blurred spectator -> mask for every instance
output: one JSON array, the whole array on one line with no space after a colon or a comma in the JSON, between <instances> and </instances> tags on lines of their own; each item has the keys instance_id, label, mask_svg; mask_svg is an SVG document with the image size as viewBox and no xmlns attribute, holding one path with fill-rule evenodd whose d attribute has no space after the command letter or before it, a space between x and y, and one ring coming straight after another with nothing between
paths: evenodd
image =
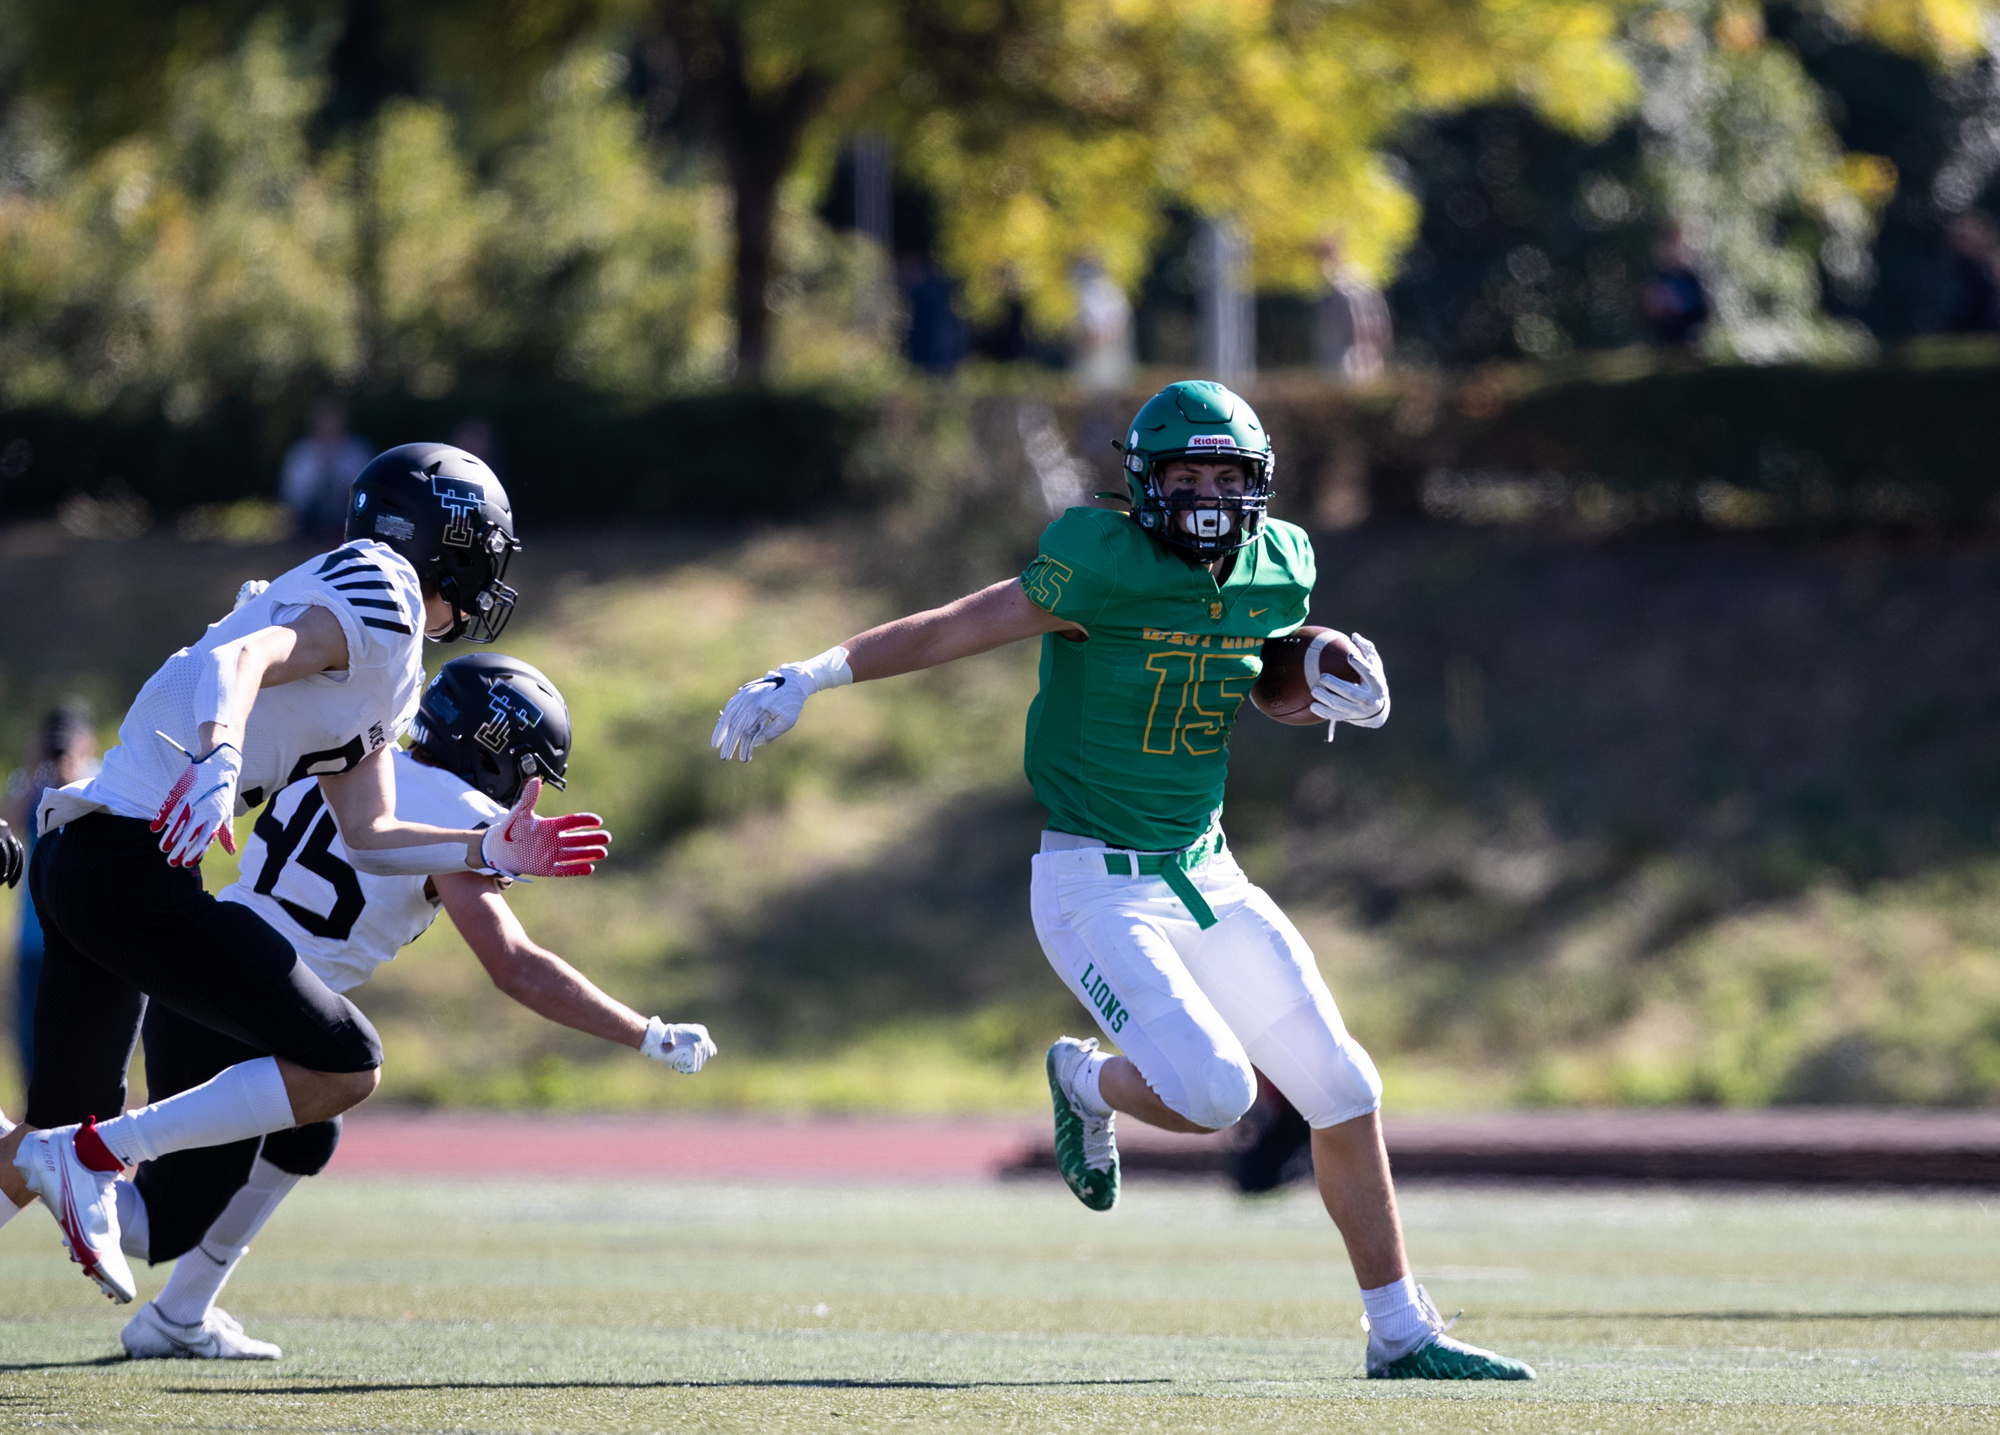
<instances>
[{"instance_id":1,"label":"blurred spectator","mask_svg":"<svg viewBox=\"0 0 2000 1435\"><path fill-rule=\"evenodd\" d=\"M1948 321L1952 333L1980 333L2000 331L2000 230L1989 215L1975 210L1954 216L1945 227L1946 244L1951 257L1952 274Z\"/></svg>"},{"instance_id":2,"label":"blurred spectator","mask_svg":"<svg viewBox=\"0 0 2000 1435\"><path fill-rule=\"evenodd\" d=\"M22 765L8 776L0 812L31 853L36 837L34 814L45 791L94 775L99 765L92 710L87 702L72 698L50 711L25 750ZM16 1037L25 1079L31 1073L33 1062L33 1017L43 957L42 933L25 882L19 890L20 925L17 948Z\"/></svg>"},{"instance_id":3,"label":"blurred spectator","mask_svg":"<svg viewBox=\"0 0 2000 1435\"><path fill-rule=\"evenodd\" d=\"M914 366L935 376L950 376L965 356L969 341L966 326L955 310L952 282L927 254L911 251L898 258L897 277L908 310L909 327L904 346L905 355Z\"/></svg>"},{"instance_id":4,"label":"blurred spectator","mask_svg":"<svg viewBox=\"0 0 2000 1435\"><path fill-rule=\"evenodd\" d=\"M1706 290L1694 264L1693 254L1677 224L1669 222L1660 227L1653 244L1654 274L1639 286L1636 303L1656 345L1671 347L1692 346L1710 314Z\"/></svg>"},{"instance_id":5,"label":"blurred spectator","mask_svg":"<svg viewBox=\"0 0 2000 1435\"><path fill-rule=\"evenodd\" d=\"M1095 260L1079 261L1073 272L1078 304L1078 337L1073 370L1080 385L1087 390L1111 390L1126 387L1132 379L1134 366L1134 340L1131 305L1123 291Z\"/></svg>"},{"instance_id":6,"label":"blurred spectator","mask_svg":"<svg viewBox=\"0 0 2000 1435\"><path fill-rule=\"evenodd\" d=\"M1339 241L1327 237L1318 246L1321 271L1328 288L1315 307L1312 336L1314 362L1320 369L1353 381L1372 379L1382 374L1392 342L1391 312L1382 293L1344 261Z\"/></svg>"},{"instance_id":7,"label":"blurred spectator","mask_svg":"<svg viewBox=\"0 0 2000 1435\"><path fill-rule=\"evenodd\" d=\"M337 541L344 529L346 505L351 482L374 455L366 442L348 431L346 409L337 399L321 399L312 410L310 435L290 447L283 461L280 500L294 513L301 535Z\"/></svg>"},{"instance_id":8,"label":"blurred spectator","mask_svg":"<svg viewBox=\"0 0 2000 1435\"><path fill-rule=\"evenodd\" d=\"M1037 345L1029 331L1026 301L1021 293L1017 273L1011 265L1002 272L1002 284L1005 295L1004 307L997 322L976 332L972 341L972 351L984 358L1002 362L1011 362L1032 360L1047 363L1060 361Z\"/></svg>"}]
</instances>

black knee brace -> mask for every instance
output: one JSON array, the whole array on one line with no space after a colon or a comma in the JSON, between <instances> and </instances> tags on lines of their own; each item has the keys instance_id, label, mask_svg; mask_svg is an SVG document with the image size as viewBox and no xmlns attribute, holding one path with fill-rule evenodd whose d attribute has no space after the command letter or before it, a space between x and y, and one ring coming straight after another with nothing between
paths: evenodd
<instances>
[{"instance_id":1,"label":"black knee brace","mask_svg":"<svg viewBox=\"0 0 2000 1435\"><path fill-rule=\"evenodd\" d=\"M329 1120L267 1134L263 1139L261 1157L284 1172L303 1177L316 1175L325 1169L338 1146L341 1130L341 1118L337 1116Z\"/></svg>"}]
</instances>

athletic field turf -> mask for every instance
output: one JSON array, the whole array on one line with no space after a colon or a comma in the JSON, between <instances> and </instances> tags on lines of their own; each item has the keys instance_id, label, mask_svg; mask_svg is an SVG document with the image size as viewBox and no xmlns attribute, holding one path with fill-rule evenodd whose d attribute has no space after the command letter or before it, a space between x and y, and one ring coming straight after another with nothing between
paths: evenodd
<instances>
[{"instance_id":1,"label":"athletic field turf","mask_svg":"<svg viewBox=\"0 0 2000 1435\"><path fill-rule=\"evenodd\" d=\"M1247 1202L1212 1186L1136 1182L1115 1214L1092 1216L1051 1182L922 1187L446 1182L328 1176L295 1194L225 1294L225 1305L288 1351L276 1368L127 1362L116 1357L120 1315L64 1263L46 1215L29 1210L0 1234L0 1426L70 1429L429 1431L1019 1430L1718 1431L2000 1430L2000 1216L1979 1196L1741 1194L1431 1186L1405 1192L1405 1214L1421 1272L1445 1314L1466 1308L1458 1333L1531 1359L1544 1377L1534 1385L1442 1387L1360 1380L1358 1305L1329 1227L1306 1192ZM157 1289L163 1272L141 1272L142 1295Z\"/></svg>"}]
</instances>

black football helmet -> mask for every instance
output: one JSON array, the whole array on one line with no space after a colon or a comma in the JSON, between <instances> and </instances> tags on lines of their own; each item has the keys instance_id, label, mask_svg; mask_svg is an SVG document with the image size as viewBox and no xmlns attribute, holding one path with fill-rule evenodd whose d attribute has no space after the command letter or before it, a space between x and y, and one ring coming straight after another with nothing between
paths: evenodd
<instances>
[{"instance_id":1,"label":"black football helmet","mask_svg":"<svg viewBox=\"0 0 2000 1435\"><path fill-rule=\"evenodd\" d=\"M518 594L502 582L512 556L521 547L514 536L510 500L498 479L484 462L469 452L444 444L416 443L392 448L372 459L353 482L348 503L346 538L380 541L408 559L425 585L453 606L455 624L438 641L493 642L508 623Z\"/></svg>"},{"instance_id":2,"label":"black football helmet","mask_svg":"<svg viewBox=\"0 0 2000 1435\"><path fill-rule=\"evenodd\" d=\"M513 805L528 778L537 776L563 789L571 740L571 724L565 701L551 681L531 665L505 654L479 653L454 659L444 664L425 688L411 731L412 740L436 763L503 805Z\"/></svg>"}]
</instances>

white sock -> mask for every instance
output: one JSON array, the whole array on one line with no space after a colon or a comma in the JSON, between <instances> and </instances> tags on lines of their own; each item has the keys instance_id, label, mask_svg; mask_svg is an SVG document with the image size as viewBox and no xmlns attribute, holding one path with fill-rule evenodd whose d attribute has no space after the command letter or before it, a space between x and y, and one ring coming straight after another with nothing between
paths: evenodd
<instances>
[{"instance_id":1,"label":"white sock","mask_svg":"<svg viewBox=\"0 0 2000 1435\"><path fill-rule=\"evenodd\" d=\"M178 1150L224 1144L292 1127L296 1122L275 1057L265 1057L233 1065L202 1085L98 1125L96 1132L113 1154L130 1166Z\"/></svg>"},{"instance_id":2,"label":"white sock","mask_svg":"<svg viewBox=\"0 0 2000 1435\"><path fill-rule=\"evenodd\" d=\"M120 1248L129 1259L150 1261L149 1215L143 1196L131 1181L121 1180L115 1184L116 1209L120 1227Z\"/></svg>"},{"instance_id":3,"label":"white sock","mask_svg":"<svg viewBox=\"0 0 2000 1435\"><path fill-rule=\"evenodd\" d=\"M300 1177L277 1167L260 1157L254 1163L250 1176L209 1228L200 1242L178 1260L167 1282L153 1303L163 1318L177 1325L198 1326L205 1318L234 1269L247 1252L251 1242Z\"/></svg>"},{"instance_id":4,"label":"white sock","mask_svg":"<svg viewBox=\"0 0 2000 1435\"><path fill-rule=\"evenodd\" d=\"M1393 1361L1429 1343L1435 1332L1428 1315L1420 1302L1414 1277L1408 1274L1400 1280L1378 1288L1361 1290L1370 1336L1370 1344L1383 1359Z\"/></svg>"},{"instance_id":5,"label":"white sock","mask_svg":"<svg viewBox=\"0 0 2000 1435\"><path fill-rule=\"evenodd\" d=\"M1100 1082L1102 1070L1112 1057L1099 1051L1091 1053L1077 1071L1073 1084L1078 1100L1091 1115L1101 1119L1112 1115L1112 1109L1102 1096Z\"/></svg>"}]
</instances>

